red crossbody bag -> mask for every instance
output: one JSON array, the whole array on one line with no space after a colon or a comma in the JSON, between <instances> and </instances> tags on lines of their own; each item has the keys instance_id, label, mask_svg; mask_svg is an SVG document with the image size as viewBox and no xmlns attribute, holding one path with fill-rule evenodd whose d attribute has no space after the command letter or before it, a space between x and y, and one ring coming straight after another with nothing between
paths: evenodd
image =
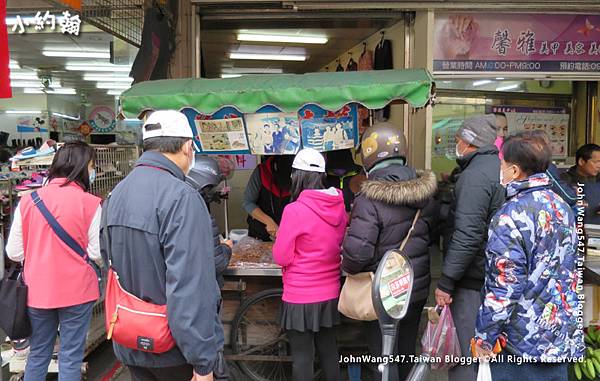
<instances>
[{"instance_id":1,"label":"red crossbody bag","mask_svg":"<svg viewBox=\"0 0 600 381\"><path fill-rule=\"evenodd\" d=\"M110 246L110 237L106 217L106 213L109 197L104 204L102 218L102 225L103 237L108 255L109 266L105 297L105 321L107 333L107 338L127 348L153 353L164 353L175 347L176 343L169 328L167 316L167 306L149 303L126 291L119 282L119 276L112 267L112 258Z\"/></svg>"}]
</instances>

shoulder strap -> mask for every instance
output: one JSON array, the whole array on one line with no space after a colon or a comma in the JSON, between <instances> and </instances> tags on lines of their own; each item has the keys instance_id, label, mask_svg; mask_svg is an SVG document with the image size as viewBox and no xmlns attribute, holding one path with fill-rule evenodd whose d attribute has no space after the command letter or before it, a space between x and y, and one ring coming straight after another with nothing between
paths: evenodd
<instances>
[{"instance_id":1,"label":"shoulder strap","mask_svg":"<svg viewBox=\"0 0 600 381\"><path fill-rule=\"evenodd\" d=\"M108 268L112 267L112 259L110 243L111 242L107 219L108 210L108 206L111 194L109 193L103 203L102 209L100 229L100 233L101 237L100 238L104 244L105 249L108 262Z\"/></svg>"},{"instance_id":2,"label":"shoulder strap","mask_svg":"<svg viewBox=\"0 0 600 381\"><path fill-rule=\"evenodd\" d=\"M420 215L421 209L418 209L412 222L411 228L409 230L400 247L400 251L404 250L404 248L410 237L413 231L417 221Z\"/></svg>"},{"instance_id":3,"label":"shoulder strap","mask_svg":"<svg viewBox=\"0 0 600 381\"><path fill-rule=\"evenodd\" d=\"M56 219L47 208L43 201L41 199L37 191L33 191L31 195L34 203L46 220L56 235L68 246L80 256L87 261L87 254L85 250L66 232Z\"/></svg>"}]
</instances>

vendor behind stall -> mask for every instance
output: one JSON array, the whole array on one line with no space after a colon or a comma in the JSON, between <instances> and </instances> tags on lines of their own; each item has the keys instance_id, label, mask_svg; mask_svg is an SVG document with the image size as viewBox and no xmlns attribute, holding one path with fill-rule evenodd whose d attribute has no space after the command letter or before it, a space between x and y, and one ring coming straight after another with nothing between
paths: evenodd
<instances>
[{"instance_id":1,"label":"vendor behind stall","mask_svg":"<svg viewBox=\"0 0 600 381\"><path fill-rule=\"evenodd\" d=\"M198 156L195 161L195 165L191 169L186 180L190 184L199 191L206 204L209 211L210 212L210 204L213 202L220 203L221 195L217 188L221 182L226 179L223 175L216 160L206 156ZM222 239L214 215L210 213L213 235L216 277L220 288L222 288L224 284L223 274L227 267L231 258L233 244L231 240L226 240Z\"/></svg>"},{"instance_id":2,"label":"vendor behind stall","mask_svg":"<svg viewBox=\"0 0 600 381\"><path fill-rule=\"evenodd\" d=\"M249 215L248 218L249 236L264 241L271 241L276 235L283 212L284 207L290 202L291 172L291 167L294 156L270 156L265 161L258 165L252 174L245 191L242 206Z\"/></svg>"},{"instance_id":3,"label":"vendor behind stall","mask_svg":"<svg viewBox=\"0 0 600 381\"><path fill-rule=\"evenodd\" d=\"M344 150L340 150L328 152L326 156L327 160L327 171L326 186L340 189L343 193L346 212L350 212L352 204L354 200L355 194L351 186L351 182L353 178L361 173L361 167L354 163L351 151L352 150L346 149Z\"/></svg>"}]
</instances>

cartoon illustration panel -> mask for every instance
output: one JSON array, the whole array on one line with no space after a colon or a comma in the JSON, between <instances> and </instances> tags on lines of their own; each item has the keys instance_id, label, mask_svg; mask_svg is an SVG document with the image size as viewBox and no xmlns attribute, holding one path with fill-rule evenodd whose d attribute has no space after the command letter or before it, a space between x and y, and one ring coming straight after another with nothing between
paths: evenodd
<instances>
[{"instance_id":1,"label":"cartoon illustration panel","mask_svg":"<svg viewBox=\"0 0 600 381\"><path fill-rule=\"evenodd\" d=\"M358 141L357 109L356 105L347 105L335 112L325 110L315 105L307 105L299 111L300 122L302 137L302 144L304 148L313 148L321 152L331 151L343 149L347 149L355 147Z\"/></svg>"}]
</instances>

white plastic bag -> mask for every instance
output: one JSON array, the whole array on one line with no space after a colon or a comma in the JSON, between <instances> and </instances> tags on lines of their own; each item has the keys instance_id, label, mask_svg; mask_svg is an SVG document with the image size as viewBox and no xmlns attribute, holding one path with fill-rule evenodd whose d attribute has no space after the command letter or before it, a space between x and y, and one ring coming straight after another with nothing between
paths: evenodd
<instances>
[{"instance_id":1,"label":"white plastic bag","mask_svg":"<svg viewBox=\"0 0 600 381\"><path fill-rule=\"evenodd\" d=\"M479 366L477 378L477 381L492 381L491 371L489 361L483 361L483 360L479 362Z\"/></svg>"}]
</instances>

